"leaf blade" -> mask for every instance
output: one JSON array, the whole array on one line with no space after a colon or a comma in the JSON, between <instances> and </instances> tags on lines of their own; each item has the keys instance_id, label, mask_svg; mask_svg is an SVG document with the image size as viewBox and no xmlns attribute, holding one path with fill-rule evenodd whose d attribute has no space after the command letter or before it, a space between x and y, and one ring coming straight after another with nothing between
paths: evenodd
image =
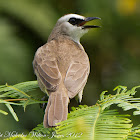
<instances>
[{"instance_id":1,"label":"leaf blade","mask_svg":"<svg viewBox=\"0 0 140 140\"><path fill-rule=\"evenodd\" d=\"M20 121L19 120L14 110L10 104L7 103L5 104L9 110L16 121Z\"/></svg>"}]
</instances>

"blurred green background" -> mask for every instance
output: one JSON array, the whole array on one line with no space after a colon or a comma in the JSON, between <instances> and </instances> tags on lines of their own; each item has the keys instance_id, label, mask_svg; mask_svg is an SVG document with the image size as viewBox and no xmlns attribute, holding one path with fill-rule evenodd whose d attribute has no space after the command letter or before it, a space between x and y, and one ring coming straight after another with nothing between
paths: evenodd
<instances>
[{"instance_id":1,"label":"blurred green background","mask_svg":"<svg viewBox=\"0 0 140 140\"><path fill-rule=\"evenodd\" d=\"M32 63L37 48L45 44L50 33L58 18L59 18L65 14L72 13L76 13L85 16L94 16L102 18L102 20L92 22L93 24L102 26L102 28L90 30L88 34L81 38L81 42L90 58L91 68L91 72L84 92L82 104L93 105L99 99L99 95L103 90L107 90L111 92L114 87L118 85L123 85L128 86L129 89L140 84L140 7L140 0L58 0L26 0L22 1L16 0L0 0L0 85L7 83L10 85L25 81L36 80L36 77L33 72ZM27 107L26 112L24 112L22 107L14 107L20 121L16 122L11 115L12 114L5 116L0 113L0 132L11 131L17 131L18 133L27 132L43 121L43 110L38 105L31 105ZM0 107L7 111L4 105L0 105ZM42 95L42 92L38 89L37 93ZM76 104L74 100L72 105Z\"/></svg>"}]
</instances>

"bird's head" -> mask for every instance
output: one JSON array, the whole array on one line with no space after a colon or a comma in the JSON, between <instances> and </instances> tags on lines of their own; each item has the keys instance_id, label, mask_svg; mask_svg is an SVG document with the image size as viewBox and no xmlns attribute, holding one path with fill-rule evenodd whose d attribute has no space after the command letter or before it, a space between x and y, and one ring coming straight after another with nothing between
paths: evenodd
<instances>
[{"instance_id":1,"label":"bird's head","mask_svg":"<svg viewBox=\"0 0 140 140\"><path fill-rule=\"evenodd\" d=\"M69 36L70 38L74 40L74 41L79 43L80 38L86 33L87 33L89 29L94 28L98 28L101 26L91 25L84 25L88 22L92 20L99 19L101 18L97 17L85 17L80 15L74 14L68 14L66 15L65 15L59 19L58 20L53 31L53 35L54 34L58 32L60 34Z\"/></svg>"}]
</instances>

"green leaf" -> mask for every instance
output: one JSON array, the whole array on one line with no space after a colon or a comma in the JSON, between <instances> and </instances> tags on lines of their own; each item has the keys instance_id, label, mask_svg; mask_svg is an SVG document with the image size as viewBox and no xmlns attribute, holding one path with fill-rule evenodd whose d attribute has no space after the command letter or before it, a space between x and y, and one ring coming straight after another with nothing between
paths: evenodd
<instances>
[{"instance_id":1,"label":"green leaf","mask_svg":"<svg viewBox=\"0 0 140 140\"><path fill-rule=\"evenodd\" d=\"M2 110L0 110L0 114L1 113L5 115L8 115L8 113Z\"/></svg>"},{"instance_id":2,"label":"green leaf","mask_svg":"<svg viewBox=\"0 0 140 140\"><path fill-rule=\"evenodd\" d=\"M116 87L112 90L114 91L117 90L117 94L123 93L123 92L127 91L127 87L126 86L122 86L120 85ZM122 90L122 91L121 92L121 90Z\"/></svg>"},{"instance_id":3,"label":"green leaf","mask_svg":"<svg viewBox=\"0 0 140 140\"><path fill-rule=\"evenodd\" d=\"M103 91L100 95L100 100L103 100L105 97L104 96L106 92L109 92L107 91Z\"/></svg>"},{"instance_id":4,"label":"green leaf","mask_svg":"<svg viewBox=\"0 0 140 140\"><path fill-rule=\"evenodd\" d=\"M24 112L28 104L29 105L38 103L47 103L47 101L42 101L34 99L34 98L27 94L27 92L35 90L37 87L38 89L38 85L37 81L27 81L29 82L24 82L11 86L10 86L7 84L3 86L0 86L0 93L3 93L0 96L1 98L5 98L3 99L0 99L0 103L4 103L9 109L11 113L16 121L18 120L17 116L14 111L12 107L10 106L13 105L19 105L24 107ZM0 112L1 113L6 113L4 112ZM6 98L7 98L9 99L4 99ZM10 96L10 100L9 98Z\"/></svg>"},{"instance_id":5,"label":"green leaf","mask_svg":"<svg viewBox=\"0 0 140 140\"><path fill-rule=\"evenodd\" d=\"M22 105L20 103L10 102L0 99L0 103L8 104L17 105Z\"/></svg>"},{"instance_id":6,"label":"green leaf","mask_svg":"<svg viewBox=\"0 0 140 140\"><path fill-rule=\"evenodd\" d=\"M130 140L132 139L136 140L139 139L140 135L139 126L132 128L133 124L129 118L130 115L121 115L115 110L109 110L109 107L114 104L115 104L120 107L125 111L132 109L134 110L132 115L140 115L140 98L135 98L136 90L136 88L139 88L140 86L135 87L130 90L127 90L127 87L121 86L119 86L114 89L114 91L117 90L117 91L115 95L109 94L110 95L105 95L106 91L102 92L100 96L100 100L97 101L96 105L88 107L87 105L79 105L79 107L72 107L73 112L72 110L68 115L68 119L59 123L57 127L53 128L44 128L43 124L38 125L35 129L33 129L29 135L26 138L32 139L32 135L34 135L36 140L37 136L41 136L42 137L38 139L51 139L66 139L70 140L74 139L87 140L98 140L102 139L107 140L119 140L126 139ZM11 86L6 85L4 86L0 86L1 97L12 97L16 99L11 99L11 101L8 99L4 100L0 98L0 103L4 103L8 108L15 119L18 122L18 118L11 105L22 105L25 111L25 109L27 105L38 103L45 103L48 101L40 101L35 99L27 94L27 92L31 91L37 88L38 88L37 81L28 81L30 82L25 82L21 83ZM19 101L19 103L15 102L13 101Z\"/></svg>"},{"instance_id":7,"label":"green leaf","mask_svg":"<svg viewBox=\"0 0 140 140\"><path fill-rule=\"evenodd\" d=\"M140 87L139 86L135 87L130 90L127 91L127 87L123 86L118 86L113 90L117 90L117 93L114 95L107 95L107 96L105 95L104 94L105 92L102 93L102 96L104 95L105 96L100 99L102 100L98 101L98 104L100 104L102 109L103 110L108 107L112 105L113 104L117 104L117 106L122 108L125 111L132 109L133 109L137 110L133 112L133 115L139 115L140 113L140 98L134 98L134 96L136 92L136 90L135 92L136 88Z\"/></svg>"},{"instance_id":8,"label":"green leaf","mask_svg":"<svg viewBox=\"0 0 140 140\"><path fill-rule=\"evenodd\" d=\"M128 115L119 115L117 111L113 110L103 111L102 112L101 107L97 106L91 106L93 107L88 107L80 109L73 111L69 114L68 120L64 121L60 123L59 124L56 129L56 137L62 135L60 136L64 136L60 138L63 139L77 139L75 138L82 140L102 140L100 139L107 140L118 139L122 140L122 139L127 137L128 133L131 131L131 127L132 127L131 121L128 117Z\"/></svg>"},{"instance_id":9,"label":"green leaf","mask_svg":"<svg viewBox=\"0 0 140 140\"><path fill-rule=\"evenodd\" d=\"M127 140L139 140L140 138L140 123L139 125L131 129L131 131L128 136Z\"/></svg>"},{"instance_id":10,"label":"green leaf","mask_svg":"<svg viewBox=\"0 0 140 140\"><path fill-rule=\"evenodd\" d=\"M23 101L24 110L25 112L25 110L27 106L28 105L35 104L39 103L37 104L43 103L47 103L49 101L40 101L32 99L30 99L28 100L24 102Z\"/></svg>"},{"instance_id":11,"label":"green leaf","mask_svg":"<svg viewBox=\"0 0 140 140\"><path fill-rule=\"evenodd\" d=\"M16 121L20 121L19 120L11 105L9 104L5 104L13 116Z\"/></svg>"},{"instance_id":12,"label":"green leaf","mask_svg":"<svg viewBox=\"0 0 140 140\"><path fill-rule=\"evenodd\" d=\"M6 85L7 86L5 86L1 88L0 87L0 92L4 93L0 96L0 97L4 97L19 98L27 98L31 97L27 94L25 93L27 92L35 90L37 87L38 89L38 85L37 81L28 81L30 82L25 82L21 83L11 86L10 87L7 83Z\"/></svg>"}]
</instances>

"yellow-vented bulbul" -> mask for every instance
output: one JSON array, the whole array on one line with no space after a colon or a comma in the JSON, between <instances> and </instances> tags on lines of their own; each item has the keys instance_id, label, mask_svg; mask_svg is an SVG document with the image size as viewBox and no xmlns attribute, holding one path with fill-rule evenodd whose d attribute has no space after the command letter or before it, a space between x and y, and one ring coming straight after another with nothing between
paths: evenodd
<instances>
[{"instance_id":1,"label":"yellow-vented bulbul","mask_svg":"<svg viewBox=\"0 0 140 140\"><path fill-rule=\"evenodd\" d=\"M80 43L80 38L86 33L87 33L90 28L97 28L100 26L92 25L85 25L86 22L96 19L101 19L97 17L89 17L87 18L83 16L75 14L69 14L65 15L58 20L48 39L47 43L38 49L36 53L33 61L33 65L34 71L37 77L38 83L41 90L49 95L49 100L45 112L43 124L44 124L44 127L51 127L56 126L56 123L60 122L67 119L68 109L68 104L71 98L74 98L77 94L81 103L82 98L83 90L87 81L90 69L89 59L83 47Z\"/></svg>"}]
</instances>

